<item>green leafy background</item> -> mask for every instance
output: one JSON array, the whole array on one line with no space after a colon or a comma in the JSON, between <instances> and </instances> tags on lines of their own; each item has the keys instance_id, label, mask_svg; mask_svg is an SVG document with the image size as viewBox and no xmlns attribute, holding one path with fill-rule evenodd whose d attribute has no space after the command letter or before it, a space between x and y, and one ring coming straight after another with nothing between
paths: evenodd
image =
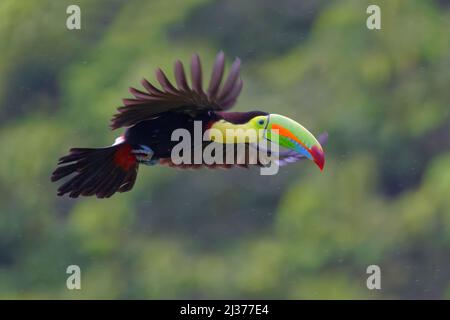
<instances>
[{"instance_id":1,"label":"green leafy background","mask_svg":"<svg viewBox=\"0 0 450 320\"><path fill-rule=\"evenodd\" d=\"M442 0L328 1L306 0L257 1L155 0L103 1L1 0L0 11L0 298L84 298L254 298L311 299L450 298L450 36L450 2ZM327 163L322 174L310 162L284 167L277 176L260 176L258 170L181 171L158 167L142 167L134 190L107 200L57 198L55 185L48 180L58 158L73 146L90 147L109 145L119 133L108 130L108 121L131 85L139 87L141 77L152 79L155 67L171 70L175 58L187 62L194 51L201 55L207 73L217 51L224 50L230 62L236 55L243 59L244 90L236 108L242 111L256 109L283 114L299 121L316 134L326 130L331 135L326 149ZM74 263L82 267L82 291L66 289L66 267ZM66 7L78 3L82 14L82 31L66 30ZM367 6L376 3L382 8L382 30L373 31L366 29ZM366 268L375 263L382 270L382 290L368 290Z\"/></svg>"}]
</instances>

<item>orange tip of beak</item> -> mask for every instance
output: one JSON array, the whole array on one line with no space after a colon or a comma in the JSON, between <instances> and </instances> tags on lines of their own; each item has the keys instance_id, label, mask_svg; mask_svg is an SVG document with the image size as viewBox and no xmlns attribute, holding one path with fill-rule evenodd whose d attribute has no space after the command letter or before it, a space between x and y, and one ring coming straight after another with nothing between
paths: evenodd
<instances>
[{"instance_id":1,"label":"orange tip of beak","mask_svg":"<svg viewBox=\"0 0 450 320\"><path fill-rule=\"evenodd\" d=\"M313 158L314 161L321 171L323 171L323 169L325 162L325 158L324 153L322 149L315 145L311 149L311 154Z\"/></svg>"}]
</instances>

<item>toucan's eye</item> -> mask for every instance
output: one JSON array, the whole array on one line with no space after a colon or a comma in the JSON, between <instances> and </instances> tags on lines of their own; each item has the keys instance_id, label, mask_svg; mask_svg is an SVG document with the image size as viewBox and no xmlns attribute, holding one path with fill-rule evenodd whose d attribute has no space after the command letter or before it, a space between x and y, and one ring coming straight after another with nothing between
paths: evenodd
<instances>
[{"instance_id":1,"label":"toucan's eye","mask_svg":"<svg viewBox=\"0 0 450 320\"><path fill-rule=\"evenodd\" d=\"M265 121L264 119L260 119L258 122L259 125L263 125Z\"/></svg>"}]
</instances>

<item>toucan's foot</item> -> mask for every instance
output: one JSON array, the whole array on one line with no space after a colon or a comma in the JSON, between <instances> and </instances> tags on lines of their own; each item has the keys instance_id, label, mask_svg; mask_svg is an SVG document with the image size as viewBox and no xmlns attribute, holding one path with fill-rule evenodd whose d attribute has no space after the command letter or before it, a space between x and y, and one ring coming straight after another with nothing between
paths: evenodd
<instances>
[{"instance_id":1,"label":"toucan's foot","mask_svg":"<svg viewBox=\"0 0 450 320\"><path fill-rule=\"evenodd\" d=\"M139 145L137 149L133 149L131 152L135 155L138 162L147 165L153 165L157 163L159 159L153 159L154 151L150 148L147 146L143 145Z\"/></svg>"}]
</instances>

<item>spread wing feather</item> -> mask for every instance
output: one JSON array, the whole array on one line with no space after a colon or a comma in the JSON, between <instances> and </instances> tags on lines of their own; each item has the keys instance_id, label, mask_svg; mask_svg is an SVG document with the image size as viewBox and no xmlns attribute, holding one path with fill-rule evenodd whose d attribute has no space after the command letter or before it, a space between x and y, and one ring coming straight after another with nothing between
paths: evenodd
<instances>
[{"instance_id":1,"label":"spread wing feather","mask_svg":"<svg viewBox=\"0 0 450 320\"><path fill-rule=\"evenodd\" d=\"M239 58L236 58L231 67L228 75L221 89L222 80L224 76L225 58L224 53L220 52L217 56L211 75L210 81L206 92L204 91L202 83L202 68L200 59L198 55L194 54L191 60L191 87L188 83L184 67L181 61L177 60L174 66L175 86L169 81L165 73L159 67L156 71L156 78L160 86L160 90L144 78L141 83L146 91L139 90L135 88L130 88L130 93L135 97L123 99L123 106L118 108L118 112L113 117L111 121L111 128L116 129L122 127L128 127L134 125L139 122L153 118L163 112L172 111L194 113L200 111L222 111L230 109L235 103L243 87L243 82L240 78L240 68L241 62Z\"/></svg>"}]
</instances>

